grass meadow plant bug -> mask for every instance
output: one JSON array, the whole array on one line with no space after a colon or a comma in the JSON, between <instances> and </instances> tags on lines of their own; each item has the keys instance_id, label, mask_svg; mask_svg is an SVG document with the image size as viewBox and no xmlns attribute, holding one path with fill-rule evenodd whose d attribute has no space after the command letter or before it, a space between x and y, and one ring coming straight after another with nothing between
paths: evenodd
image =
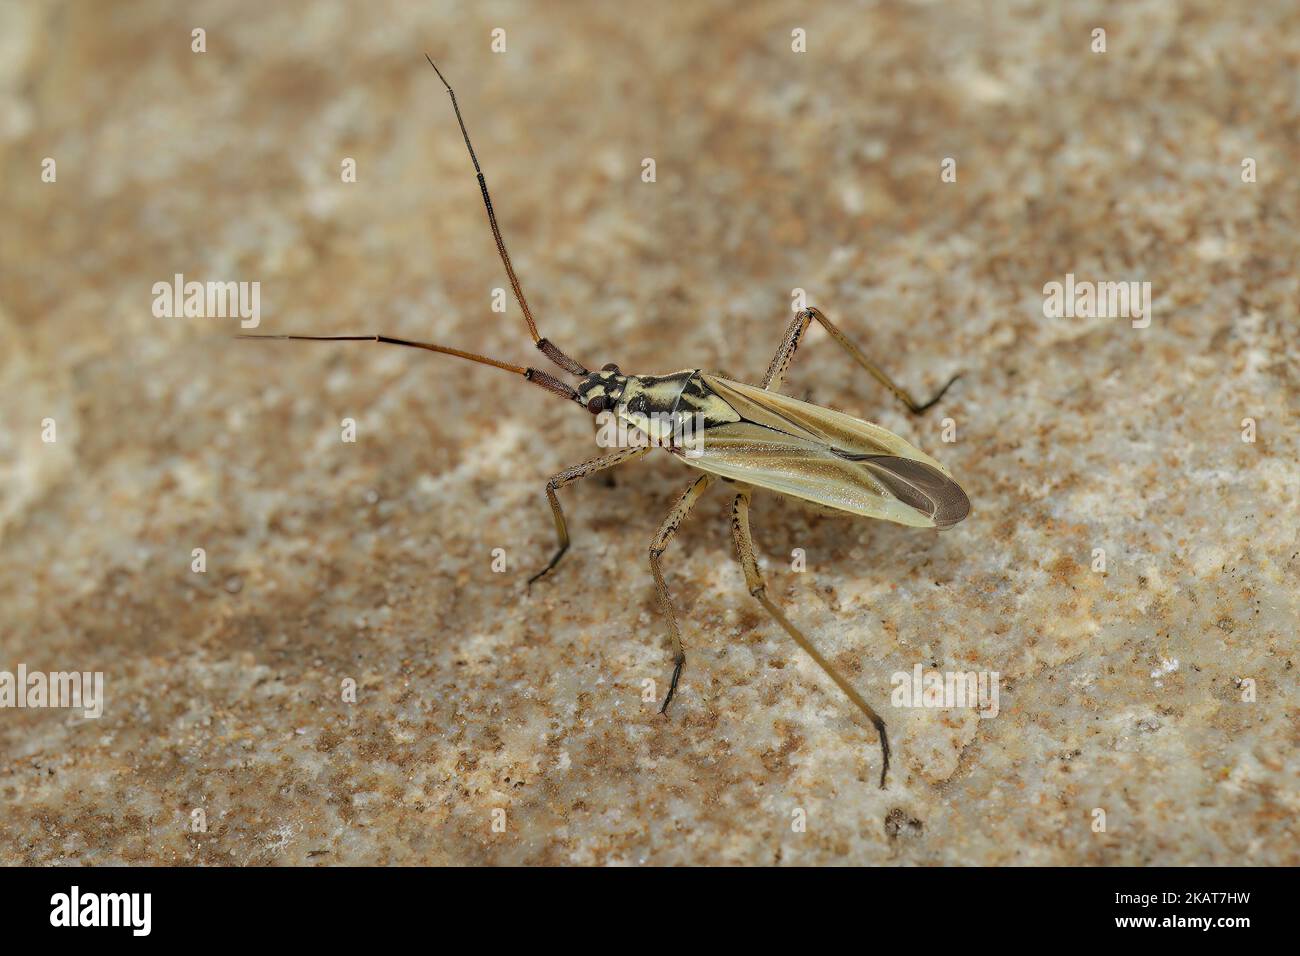
<instances>
[{"instance_id":1,"label":"grass meadow plant bug","mask_svg":"<svg viewBox=\"0 0 1300 956\"><path fill-rule=\"evenodd\" d=\"M474 168L497 249L535 346L550 363L575 381L573 385L546 371L512 364L451 347L379 335L244 335L240 338L328 341L371 341L438 352L510 372L596 416L613 414L621 425L647 439L580 463L551 477L545 489L555 523L557 547L547 564L529 579L529 587L553 570L570 547L570 536L557 492L564 486L663 449L700 474L683 491L651 541L648 561L674 647L672 679L659 712L666 713L677 689L685 661L681 630L662 569L662 555L677 529L706 491L720 482L730 487L732 536L749 592L875 726L882 747L881 788L885 787L890 751L885 722L767 595L749 528L752 490L763 489L835 511L917 527L945 529L963 520L969 512L969 498L942 464L884 428L780 393L782 381L810 324L817 321L852 358L915 414L920 414L940 400L957 375L922 404L894 382L815 307L796 313L759 385L743 384L697 368L658 375L628 375L612 362L593 372L540 335L503 241L485 179L471 143L453 89L426 55L447 91ZM686 417L699 424L691 443L666 438L665 429Z\"/></svg>"}]
</instances>

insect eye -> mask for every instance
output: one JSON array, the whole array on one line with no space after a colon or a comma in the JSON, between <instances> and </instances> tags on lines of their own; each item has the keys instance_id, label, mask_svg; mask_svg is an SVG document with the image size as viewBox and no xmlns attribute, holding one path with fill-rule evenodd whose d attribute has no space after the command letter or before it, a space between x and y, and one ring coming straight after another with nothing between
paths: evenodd
<instances>
[{"instance_id":1,"label":"insect eye","mask_svg":"<svg viewBox=\"0 0 1300 956\"><path fill-rule=\"evenodd\" d=\"M619 367L614 363L609 363L602 367L602 371L608 372L612 372L619 373Z\"/></svg>"},{"instance_id":2,"label":"insect eye","mask_svg":"<svg viewBox=\"0 0 1300 956\"><path fill-rule=\"evenodd\" d=\"M593 396L587 404L587 410L594 415L604 410L606 406L606 400L604 396Z\"/></svg>"}]
</instances>

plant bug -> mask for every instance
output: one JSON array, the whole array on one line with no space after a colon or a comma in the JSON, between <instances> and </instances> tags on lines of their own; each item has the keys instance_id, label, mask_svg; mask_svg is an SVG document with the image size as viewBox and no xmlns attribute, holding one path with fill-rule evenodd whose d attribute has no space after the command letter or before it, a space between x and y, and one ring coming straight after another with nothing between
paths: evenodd
<instances>
[{"instance_id":1,"label":"plant bug","mask_svg":"<svg viewBox=\"0 0 1300 956\"><path fill-rule=\"evenodd\" d=\"M547 564L527 581L529 586L553 570L569 548L570 539L557 492L565 486L647 454L652 447L661 447L701 473L681 494L650 543L649 564L674 647L672 677L659 713L665 713L677 690L685 661L681 631L662 568L662 555L679 526L706 491L719 480L732 486L731 532L748 589L770 615L820 667L877 729L882 750L881 788L885 786L890 754L886 725L880 716L768 597L755 554L749 519L751 492L758 487L827 509L919 527L948 528L967 517L968 496L940 463L882 427L780 393L778 389L810 324L816 320L851 357L916 415L937 403L955 379L954 375L929 401L918 403L860 351L820 310L810 307L795 314L759 386L748 385L694 368L658 376L626 375L612 362L594 373L540 335L503 240L486 183L452 88L426 54L448 94L474 168L498 252L534 344L553 365L577 380L575 386L536 368L519 366L455 348L379 335L243 335L239 338L327 341L371 341L435 351L511 372L599 416L609 414L645 440L589 460L554 475L545 485L557 535L557 548ZM663 421L679 422L687 415L700 424L701 433L692 444L663 440Z\"/></svg>"}]
</instances>

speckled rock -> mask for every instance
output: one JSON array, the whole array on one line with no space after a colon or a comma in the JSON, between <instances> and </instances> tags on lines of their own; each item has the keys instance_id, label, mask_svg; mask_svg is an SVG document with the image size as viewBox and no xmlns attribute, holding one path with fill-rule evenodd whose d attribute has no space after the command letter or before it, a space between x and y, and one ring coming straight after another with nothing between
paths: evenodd
<instances>
[{"instance_id":1,"label":"speckled rock","mask_svg":"<svg viewBox=\"0 0 1300 956\"><path fill-rule=\"evenodd\" d=\"M1297 309L1300 8L1281 0L1226 11L1216 2L1048 5L562 4L228 3L181 7L161 0L112 9L82 3L0 4L0 669L103 671L103 717L62 709L0 709L0 862L242 864L425 863L1297 864L1297 752ZM964 372L940 407L912 418L815 329L788 376L788 391L881 423L946 463L971 495L973 514L947 533L820 516L760 494L752 516L770 593L890 722L896 761L882 792L875 732L747 594L727 534L729 497L718 489L703 501L665 556L691 653L671 716L656 714L671 660L645 559L648 540L690 474L665 454L562 492L575 544L557 572L527 593L523 583L554 546L544 480L594 453L587 417L495 371L396 348L232 341L238 318L155 318L153 285L173 279L260 282L260 332L386 332L534 362L516 304L493 311L493 289L506 287L448 100L421 56L429 49L456 85L517 267L544 333L587 363L649 373L699 366L755 381L768 365L799 289L918 394ZM925 670L998 673L999 714L891 706L892 675ZM1044 317L1044 285L1066 278L1150 282L1152 319Z\"/></svg>"}]
</instances>

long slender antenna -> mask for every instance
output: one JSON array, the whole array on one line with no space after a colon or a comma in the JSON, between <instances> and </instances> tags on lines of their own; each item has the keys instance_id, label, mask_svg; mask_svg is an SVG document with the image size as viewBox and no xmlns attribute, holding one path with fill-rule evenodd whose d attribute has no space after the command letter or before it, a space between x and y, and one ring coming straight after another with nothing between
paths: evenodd
<instances>
[{"instance_id":1,"label":"long slender antenna","mask_svg":"<svg viewBox=\"0 0 1300 956\"><path fill-rule=\"evenodd\" d=\"M471 352L429 343L423 343L381 335L304 335L238 334L236 338L245 339L314 341L368 341L417 348L449 355L501 369L521 376L526 380L568 399L578 401L576 391L568 385L545 372L529 367L520 367Z\"/></svg>"},{"instance_id":2,"label":"long slender antenna","mask_svg":"<svg viewBox=\"0 0 1300 956\"><path fill-rule=\"evenodd\" d=\"M545 338L540 336L520 283L514 270L497 222L484 175L472 146L454 91L427 52L426 58L446 88L469 154L474 166L490 226L502 261L508 275L513 292L521 308L531 336L536 345L550 361L571 374L578 375L590 374L587 369L559 349Z\"/></svg>"}]
</instances>

